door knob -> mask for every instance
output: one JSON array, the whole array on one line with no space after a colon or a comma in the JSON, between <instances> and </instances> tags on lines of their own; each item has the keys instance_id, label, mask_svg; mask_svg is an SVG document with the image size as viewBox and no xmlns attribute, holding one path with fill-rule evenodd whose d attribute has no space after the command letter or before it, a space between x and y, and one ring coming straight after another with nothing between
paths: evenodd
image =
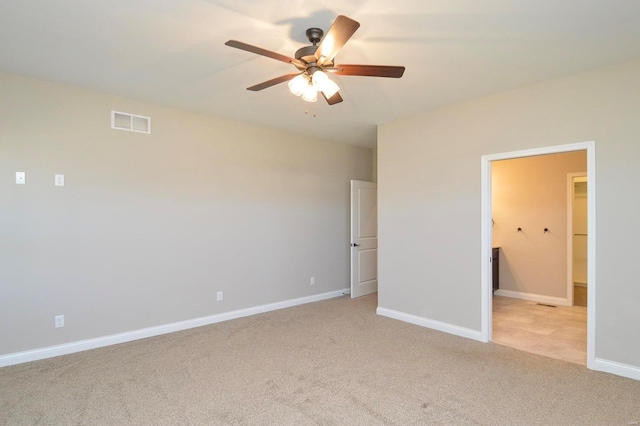
<instances>
[{"instance_id":1,"label":"door knob","mask_svg":"<svg viewBox=\"0 0 640 426\"><path fill-rule=\"evenodd\" d=\"M354 243L353 242L351 246L353 247L357 247L361 245L360 244Z\"/></svg>"}]
</instances>

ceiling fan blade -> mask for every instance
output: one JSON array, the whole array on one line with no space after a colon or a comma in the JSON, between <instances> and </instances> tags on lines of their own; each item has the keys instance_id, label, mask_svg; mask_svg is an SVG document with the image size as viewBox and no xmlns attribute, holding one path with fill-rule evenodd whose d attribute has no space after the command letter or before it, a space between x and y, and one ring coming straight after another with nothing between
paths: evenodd
<instances>
[{"instance_id":1,"label":"ceiling fan blade","mask_svg":"<svg viewBox=\"0 0 640 426\"><path fill-rule=\"evenodd\" d=\"M351 65L339 64L341 65L336 65L331 69L327 69L337 75L356 76L388 77L393 78L401 78L405 70L405 66L390 66L368 65Z\"/></svg>"},{"instance_id":2,"label":"ceiling fan blade","mask_svg":"<svg viewBox=\"0 0 640 426\"><path fill-rule=\"evenodd\" d=\"M294 73L290 74L287 74L258 84L247 88L247 90L254 91L259 91L270 87L284 82L290 80L300 74L298 73Z\"/></svg>"},{"instance_id":3,"label":"ceiling fan blade","mask_svg":"<svg viewBox=\"0 0 640 426\"><path fill-rule=\"evenodd\" d=\"M316 50L315 55L318 65L322 65L326 63L331 63L339 51L355 32L359 28L360 24L356 21L342 15L339 15L334 22Z\"/></svg>"},{"instance_id":4,"label":"ceiling fan blade","mask_svg":"<svg viewBox=\"0 0 640 426\"><path fill-rule=\"evenodd\" d=\"M278 60L287 63L291 63L296 64L302 62L297 59L258 47L247 44L239 41L234 40L230 40L225 43L225 45L239 49Z\"/></svg>"},{"instance_id":5,"label":"ceiling fan blade","mask_svg":"<svg viewBox=\"0 0 640 426\"><path fill-rule=\"evenodd\" d=\"M327 98L323 91L322 93L321 91L322 95L329 105L333 105L339 103L343 101L343 99L338 91L330 98Z\"/></svg>"}]
</instances>

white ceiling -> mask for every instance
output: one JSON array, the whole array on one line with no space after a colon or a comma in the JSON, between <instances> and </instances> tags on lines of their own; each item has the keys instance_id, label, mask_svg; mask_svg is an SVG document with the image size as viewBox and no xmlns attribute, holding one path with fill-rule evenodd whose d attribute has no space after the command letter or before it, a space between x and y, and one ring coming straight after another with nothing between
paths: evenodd
<instances>
[{"instance_id":1,"label":"white ceiling","mask_svg":"<svg viewBox=\"0 0 640 426\"><path fill-rule=\"evenodd\" d=\"M640 0L303 0L0 0L0 71L18 74L282 129L301 134L370 147L375 146L377 124L436 108L529 84L640 57ZM322 99L313 105L291 95L284 83L259 92L246 91L247 87L295 70L294 66L223 45L230 38L292 56L298 48L309 44L304 30L315 25L327 31L338 13L359 21L362 25L336 58L336 63L407 66L402 79L334 76L345 102L329 107Z\"/></svg>"}]
</instances>

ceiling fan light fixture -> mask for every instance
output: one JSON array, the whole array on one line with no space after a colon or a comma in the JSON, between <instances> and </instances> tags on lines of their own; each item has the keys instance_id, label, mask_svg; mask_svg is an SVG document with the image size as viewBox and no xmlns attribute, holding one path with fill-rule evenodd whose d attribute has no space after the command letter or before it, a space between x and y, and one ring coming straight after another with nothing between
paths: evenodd
<instances>
[{"instance_id":1,"label":"ceiling fan light fixture","mask_svg":"<svg viewBox=\"0 0 640 426\"><path fill-rule=\"evenodd\" d=\"M309 87L309 81L305 74L300 74L289 81L288 85L290 92L296 96L301 96L305 90L308 85Z\"/></svg>"},{"instance_id":2,"label":"ceiling fan light fixture","mask_svg":"<svg viewBox=\"0 0 640 426\"><path fill-rule=\"evenodd\" d=\"M313 84L317 90L323 92L326 97L330 98L336 93L340 90L338 85L328 77L326 73L319 70L313 73L312 80Z\"/></svg>"},{"instance_id":3,"label":"ceiling fan light fixture","mask_svg":"<svg viewBox=\"0 0 640 426\"><path fill-rule=\"evenodd\" d=\"M301 95L303 100L307 102L316 102L317 100L317 89L309 82L304 90Z\"/></svg>"}]
</instances>

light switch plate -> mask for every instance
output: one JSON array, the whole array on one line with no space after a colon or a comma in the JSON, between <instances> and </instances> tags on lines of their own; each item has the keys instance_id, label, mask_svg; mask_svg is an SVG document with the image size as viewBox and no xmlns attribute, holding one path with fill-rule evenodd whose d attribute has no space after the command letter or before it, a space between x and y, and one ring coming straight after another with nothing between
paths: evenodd
<instances>
[{"instance_id":1,"label":"light switch plate","mask_svg":"<svg viewBox=\"0 0 640 426\"><path fill-rule=\"evenodd\" d=\"M64 175L62 174L55 174L55 186L64 186Z\"/></svg>"},{"instance_id":2,"label":"light switch plate","mask_svg":"<svg viewBox=\"0 0 640 426\"><path fill-rule=\"evenodd\" d=\"M16 184L26 184L26 176L25 172L16 172Z\"/></svg>"}]
</instances>

